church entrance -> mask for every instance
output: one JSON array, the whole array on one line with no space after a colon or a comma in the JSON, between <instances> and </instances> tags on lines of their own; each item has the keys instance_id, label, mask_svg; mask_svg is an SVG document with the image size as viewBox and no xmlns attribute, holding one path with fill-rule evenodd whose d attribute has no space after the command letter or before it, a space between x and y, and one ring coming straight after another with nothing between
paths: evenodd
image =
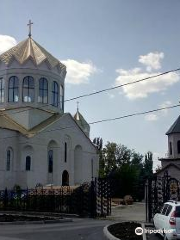
<instances>
[{"instance_id":1,"label":"church entrance","mask_svg":"<svg viewBox=\"0 0 180 240\"><path fill-rule=\"evenodd\" d=\"M62 186L69 186L69 173L65 170L64 169L62 176Z\"/></svg>"}]
</instances>

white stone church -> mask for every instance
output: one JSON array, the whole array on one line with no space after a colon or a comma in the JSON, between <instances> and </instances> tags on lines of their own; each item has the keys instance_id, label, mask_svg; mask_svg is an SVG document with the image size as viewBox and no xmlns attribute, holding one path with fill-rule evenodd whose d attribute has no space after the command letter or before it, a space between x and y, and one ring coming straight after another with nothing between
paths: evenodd
<instances>
[{"instance_id":1,"label":"white stone church","mask_svg":"<svg viewBox=\"0 0 180 240\"><path fill-rule=\"evenodd\" d=\"M78 108L74 117L69 113L64 113L64 99L66 68L60 61L55 58L29 36L27 39L23 41L0 56L0 164L0 189L11 188L18 184L21 188L33 188L38 184L46 185L51 184L55 186L66 185L78 185L84 182L91 181L92 177L97 177L99 165L97 152L89 137L90 127L79 112Z\"/></svg>"}]
</instances>

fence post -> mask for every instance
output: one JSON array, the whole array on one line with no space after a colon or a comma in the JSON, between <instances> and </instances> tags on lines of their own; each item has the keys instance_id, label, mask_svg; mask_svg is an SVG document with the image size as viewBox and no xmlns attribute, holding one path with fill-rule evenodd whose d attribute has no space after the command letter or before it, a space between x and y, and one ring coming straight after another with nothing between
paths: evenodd
<instances>
[{"instance_id":1,"label":"fence post","mask_svg":"<svg viewBox=\"0 0 180 240\"><path fill-rule=\"evenodd\" d=\"M146 222L148 222L148 180L147 178L145 185L145 196L146 210Z\"/></svg>"},{"instance_id":2,"label":"fence post","mask_svg":"<svg viewBox=\"0 0 180 240\"><path fill-rule=\"evenodd\" d=\"M90 190L89 188L90 194L90 217L92 218L96 217L96 197L95 184L93 180L91 182Z\"/></svg>"},{"instance_id":3,"label":"fence post","mask_svg":"<svg viewBox=\"0 0 180 240\"><path fill-rule=\"evenodd\" d=\"M8 194L7 187L4 192L4 209L7 210L8 200Z\"/></svg>"}]
</instances>

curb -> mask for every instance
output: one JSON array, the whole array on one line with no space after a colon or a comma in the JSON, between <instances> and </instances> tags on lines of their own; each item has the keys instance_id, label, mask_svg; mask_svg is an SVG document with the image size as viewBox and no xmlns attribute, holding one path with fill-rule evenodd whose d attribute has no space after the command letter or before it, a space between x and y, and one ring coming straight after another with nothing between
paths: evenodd
<instances>
[{"instance_id":1,"label":"curb","mask_svg":"<svg viewBox=\"0 0 180 240\"><path fill-rule=\"evenodd\" d=\"M0 225L19 225L34 224L49 224L60 223L73 222L73 220L69 218L65 218L67 219L52 220L48 220L32 221L23 221L7 222L0 222Z\"/></svg>"},{"instance_id":2,"label":"curb","mask_svg":"<svg viewBox=\"0 0 180 240\"><path fill-rule=\"evenodd\" d=\"M143 236L142 234L143 240L147 240L147 238L145 232L145 225L146 224L142 223L141 224L143 231Z\"/></svg>"},{"instance_id":3,"label":"curb","mask_svg":"<svg viewBox=\"0 0 180 240\"><path fill-rule=\"evenodd\" d=\"M108 225L103 228L103 232L106 238L110 240L120 240L122 239L117 238L109 232L108 227L112 225L113 225L115 224L112 224ZM142 236L143 240L147 240L146 235L144 230L145 228L145 224L141 223L142 229L143 227L143 232Z\"/></svg>"},{"instance_id":4,"label":"curb","mask_svg":"<svg viewBox=\"0 0 180 240\"><path fill-rule=\"evenodd\" d=\"M114 224L112 224L110 225L108 225L103 228L103 232L106 238L110 240L119 240L121 239L117 238L111 234L108 230L108 227L112 225Z\"/></svg>"},{"instance_id":5,"label":"curb","mask_svg":"<svg viewBox=\"0 0 180 240\"><path fill-rule=\"evenodd\" d=\"M27 215L32 216L30 215L38 216L42 216L40 215L47 216L57 216L70 218L70 217L74 218L78 218L80 216L76 214L73 214L62 213L54 212L44 212L28 211L17 211L19 212L15 211L0 211L0 214L13 214L17 215L15 214Z\"/></svg>"}]
</instances>

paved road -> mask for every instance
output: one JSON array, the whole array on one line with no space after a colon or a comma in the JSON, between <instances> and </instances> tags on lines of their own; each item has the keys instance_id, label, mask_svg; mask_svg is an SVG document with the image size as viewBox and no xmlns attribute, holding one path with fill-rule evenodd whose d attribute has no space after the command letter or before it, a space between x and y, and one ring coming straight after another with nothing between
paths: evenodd
<instances>
[{"instance_id":1,"label":"paved road","mask_svg":"<svg viewBox=\"0 0 180 240\"><path fill-rule=\"evenodd\" d=\"M148 236L148 240L162 240L164 238L159 235L153 234L149 234Z\"/></svg>"},{"instance_id":2,"label":"paved road","mask_svg":"<svg viewBox=\"0 0 180 240\"><path fill-rule=\"evenodd\" d=\"M0 240L103 240L107 239L103 236L103 227L111 222L105 220L81 219L74 219L74 221L70 223L51 224L37 225L39 224L33 225L8 225L0 226Z\"/></svg>"},{"instance_id":3,"label":"paved road","mask_svg":"<svg viewBox=\"0 0 180 240\"><path fill-rule=\"evenodd\" d=\"M144 204L140 203L136 203L131 206L125 206L113 208L112 214L109 218L109 220L80 219L73 219L73 222L68 223L52 224L47 224L41 225L43 224L29 225L0 225L0 240L103 240L107 239L103 235L103 226L107 225L116 221L127 221L132 220L143 222L145 219L145 209ZM151 238L150 240L155 240L155 238Z\"/></svg>"}]
</instances>

